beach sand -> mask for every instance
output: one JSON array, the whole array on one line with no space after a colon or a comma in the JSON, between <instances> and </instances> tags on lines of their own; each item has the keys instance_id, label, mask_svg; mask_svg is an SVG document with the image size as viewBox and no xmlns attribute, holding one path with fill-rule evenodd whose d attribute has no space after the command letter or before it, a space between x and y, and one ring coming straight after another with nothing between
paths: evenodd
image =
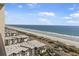
<instances>
[{"instance_id":1,"label":"beach sand","mask_svg":"<svg viewBox=\"0 0 79 59\"><path fill-rule=\"evenodd\" d=\"M43 37L48 38L54 41L58 41L63 43L67 45L74 46L78 48L79 48L79 41L77 41L79 37L74 36L70 36L56 33L53 33L42 31L30 29L26 29L12 26L5 26L8 28L15 29L13 30L20 31L26 33L31 33L35 35Z\"/></svg>"}]
</instances>

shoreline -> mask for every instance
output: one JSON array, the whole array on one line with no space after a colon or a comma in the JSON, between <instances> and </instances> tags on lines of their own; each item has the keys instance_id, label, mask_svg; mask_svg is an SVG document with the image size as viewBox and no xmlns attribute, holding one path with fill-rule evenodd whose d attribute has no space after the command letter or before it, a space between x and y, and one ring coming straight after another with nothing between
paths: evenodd
<instances>
[{"instance_id":1,"label":"shoreline","mask_svg":"<svg viewBox=\"0 0 79 59\"><path fill-rule=\"evenodd\" d=\"M38 33L39 33L50 36L54 37L58 37L64 39L70 40L79 42L79 36L74 36L63 34L52 32L43 31L39 30L32 29L24 28L16 27L27 31ZM10 27L14 27L16 26L12 26ZM74 39L75 39L76 40L74 40Z\"/></svg>"},{"instance_id":2,"label":"shoreline","mask_svg":"<svg viewBox=\"0 0 79 59\"><path fill-rule=\"evenodd\" d=\"M42 31L31 29L27 29L13 26L7 26L5 27L9 28L19 31L26 33L30 33L40 36L51 39L51 40L58 41L64 43L68 45L74 46L78 48L79 48L79 42L71 40L68 39L73 39L78 38L76 39L77 41L79 37L71 36L73 37L70 36L61 34L55 33L52 32L52 33L44 31ZM63 38L62 39L62 37L63 37Z\"/></svg>"},{"instance_id":3,"label":"shoreline","mask_svg":"<svg viewBox=\"0 0 79 59\"><path fill-rule=\"evenodd\" d=\"M60 38L69 40L76 41L78 42L79 40L79 36L73 36L62 34L52 32L42 31L33 29L21 28L27 31L29 31L39 33L46 35L48 35L54 37L59 37ZM75 39L76 40L74 40L74 39Z\"/></svg>"}]
</instances>

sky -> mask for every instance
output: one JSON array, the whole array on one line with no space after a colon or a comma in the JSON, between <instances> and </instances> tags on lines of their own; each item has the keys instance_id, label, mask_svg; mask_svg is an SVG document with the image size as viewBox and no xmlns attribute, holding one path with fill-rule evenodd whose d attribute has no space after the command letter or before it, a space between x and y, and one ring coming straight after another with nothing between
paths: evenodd
<instances>
[{"instance_id":1,"label":"sky","mask_svg":"<svg viewBox=\"0 0 79 59\"><path fill-rule=\"evenodd\" d=\"M9 4L5 4L5 17L6 21L5 19L6 24L13 24L18 25L16 24L23 25L67 25L71 26L71 25L75 26L79 26L79 3L7 3Z\"/></svg>"}]
</instances>

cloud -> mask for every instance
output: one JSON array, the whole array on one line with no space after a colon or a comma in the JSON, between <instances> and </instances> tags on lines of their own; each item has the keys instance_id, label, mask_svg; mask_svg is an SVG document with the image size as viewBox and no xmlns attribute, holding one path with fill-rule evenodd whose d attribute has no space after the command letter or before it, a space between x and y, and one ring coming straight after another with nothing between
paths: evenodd
<instances>
[{"instance_id":1,"label":"cloud","mask_svg":"<svg viewBox=\"0 0 79 59\"><path fill-rule=\"evenodd\" d=\"M50 20L49 22L49 20L44 18L41 18L38 20L47 25L51 25L52 24Z\"/></svg>"},{"instance_id":2,"label":"cloud","mask_svg":"<svg viewBox=\"0 0 79 59\"><path fill-rule=\"evenodd\" d=\"M46 16L55 16L55 13L51 12L40 12L39 15Z\"/></svg>"},{"instance_id":3,"label":"cloud","mask_svg":"<svg viewBox=\"0 0 79 59\"><path fill-rule=\"evenodd\" d=\"M64 17L64 19L73 19L70 17Z\"/></svg>"},{"instance_id":4,"label":"cloud","mask_svg":"<svg viewBox=\"0 0 79 59\"><path fill-rule=\"evenodd\" d=\"M77 13L70 14L71 17L79 17L79 12L75 12Z\"/></svg>"},{"instance_id":5,"label":"cloud","mask_svg":"<svg viewBox=\"0 0 79 59\"><path fill-rule=\"evenodd\" d=\"M68 20L70 21L67 21L67 23L76 23L72 20Z\"/></svg>"},{"instance_id":6,"label":"cloud","mask_svg":"<svg viewBox=\"0 0 79 59\"><path fill-rule=\"evenodd\" d=\"M79 12L78 10L77 12Z\"/></svg>"},{"instance_id":7,"label":"cloud","mask_svg":"<svg viewBox=\"0 0 79 59\"><path fill-rule=\"evenodd\" d=\"M18 8L22 8L23 6L22 5L18 5Z\"/></svg>"},{"instance_id":8,"label":"cloud","mask_svg":"<svg viewBox=\"0 0 79 59\"><path fill-rule=\"evenodd\" d=\"M67 17L64 17L64 19L74 19L72 18L76 19L79 18L79 11L76 12L71 14Z\"/></svg>"},{"instance_id":9,"label":"cloud","mask_svg":"<svg viewBox=\"0 0 79 59\"><path fill-rule=\"evenodd\" d=\"M74 10L73 6L72 8L68 8L71 10Z\"/></svg>"},{"instance_id":10,"label":"cloud","mask_svg":"<svg viewBox=\"0 0 79 59\"><path fill-rule=\"evenodd\" d=\"M68 9L73 11L76 7L76 5L74 3L73 6L70 8Z\"/></svg>"},{"instance_id":11,"label":"cloud","mask_svg":"<svg viewBox=\"0 0 79 59\"><path fill-rule=\"evenodd\" d=\"M79 23L79 21L69 20L68 19L67 23Z\"/></svg>"},{"instance_id":12,"label":"cloud","mask_svg":"<svg viewBox=\"0 0 79 59\"><path fill-rule=\"evenodd\" d=\"M74 10L73 6L72 8L68 8L71 10Z\"/></svg>"},{"instance_id":13,"label":"cloud","mask_svg":"<svg viewBox=\"0 0 79 59\"><path fill-rule=\"evenodd\" d=\"M39 3L28 3L27 5L31 8L33 8L40 5L37 4Z\"/></svg>"}]
</instances>

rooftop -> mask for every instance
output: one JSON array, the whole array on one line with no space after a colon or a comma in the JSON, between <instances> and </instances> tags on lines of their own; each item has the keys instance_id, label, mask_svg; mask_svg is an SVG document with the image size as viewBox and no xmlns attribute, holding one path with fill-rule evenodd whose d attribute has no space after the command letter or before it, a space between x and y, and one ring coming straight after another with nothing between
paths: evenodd
<instances>
[{"instance_id":1,"label":"rooftop","mask_svg":"<svg viewBox=\"0 0 79 59\"><path fill-rule=\"evenodd\" d=\"M13 36L5 37L5 39L10 39L21 38L27 38L29 36L25 35L19 35L17 36Z\"/></svg>"},{"instance_id":2,"label":"rooftop","mask_svg":"<svg viewBox=\"0 0 79 59\"><path fill-rule=\"evenodd\" d=\"M32 41L25 42L21 44L21 46L25 47L28 48L26 47L30 48L41 47L47 45L36 40L32 40Z\"/></svg>"},{"instance_id":3,"label":"rooftop","mask_svg":"<svg viewBox=\"0 0 79 59\"><path fill-rule=\"evenodd\" d=\"M18 38L24 38L29 36L25 35L19 35L17 36L12 36Z\"/></svg>"},{"instance_id":4,"label":"rooftop","mask_svg":"<svg viewBox=\"0 0 79 59\"><path fill-rule=\"evenodd\" d=\"M25 51L29 48L26 48L20 47L20 44L16 44L16 45L5 46L6 51L7 55L9 55L13 53L17 53L21 51Z\"/></svg>"}]
</instances>

